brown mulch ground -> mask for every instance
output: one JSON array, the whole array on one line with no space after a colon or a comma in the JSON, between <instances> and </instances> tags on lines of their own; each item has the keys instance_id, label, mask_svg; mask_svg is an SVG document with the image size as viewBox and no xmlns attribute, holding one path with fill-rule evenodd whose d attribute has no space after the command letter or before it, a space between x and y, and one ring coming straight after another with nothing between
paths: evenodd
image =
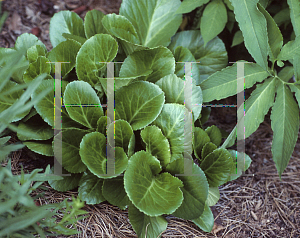
<instances>
[{"instance_id":1,"label":"brown mulch ground","mask_svg":"<svg viewBox=\"0 0 300 238\"><path fill-rule=\"evenodd\" d=\"M293 238L300 237L300 132L298 136L298 140L295 149L288 166L282 175L282 181L280 181L271 155L272 132L268 113L265 120L256 132L246 139L246 153L252 158L252 163L247 173L255 176L243 176L220 187L220 200L215 206L211 207L215 218L215 225L211 233L202 232L198 227L191 222L169 216L166 218L169 222L168 227L161 237L220 237L224 238L245 237L268 237ZM31 0L4 0L3 5L4 10L9 11L9 16L0 34L0 47L13 47L16 39L22 33L35 33L50 51L49 30L49 22L53 13L63 10L76 10L83 18L88 9L97 9L107 13L117 12L121 1L117 0L91 0L87 1L79 0L50 1L42 0L37 1ZM91 214L87 219L78 222L77 228L82 234L70 237L137 237L129 222L127 210L123 211L105 202L94 206L86 205L85 209ZM26 170L30 171L37 167L45 167L45 158L35 154L27 149L12 153L12 163L13 173L20 173L20 166L23 165ZM216 125L229 132L235 125L236 108L213 108L211 117L207 125ZM50 190L45 193L45 199L40 199L40 204L59 202L78 193L74 192L59 193L48 186ZM215 103L236 104L236 100L232 97ZM246 99L249 94L249 89L246 93Z\"/></svg>"}]
</instances>

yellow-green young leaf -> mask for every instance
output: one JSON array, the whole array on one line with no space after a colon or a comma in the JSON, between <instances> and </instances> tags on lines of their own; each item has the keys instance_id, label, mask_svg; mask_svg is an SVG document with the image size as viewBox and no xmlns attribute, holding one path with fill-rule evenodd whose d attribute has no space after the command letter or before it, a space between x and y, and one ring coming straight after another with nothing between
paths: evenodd
<instances>
[{"instance_id":1,"label":"yellow-green young leaf","mask_svg":"<svg viewBox=\"0 0 300 238\"><path fill-rule=\"evenodd\" d=\"M245 117L244 121L238 118L238 128L245 128L245 138L248 138L252 133L256 131L260 124L260 123L264 121L265 116L274 102L275 92L275 86L276 82L273 78L269 78L262 84L257 85L256 89L252 93L248 100L245 103ZM243 138L244 136L244 130L237 130L238 138ZM239 111L244 109L244 105L242 104L237 113L239 115L244 113ZM243 134L239 137L239 133ZM241 125L242 122L244 122L244 125Z\"/></svg>"},{"instance_id":2,"label":"yellow-green young leaf","mask_svg":"<svg viewBox=\"0 0 300 238\"><path fill-rule=\"evenodd\" d=\"M281 49L283 44L283 37L279 29L274 20L270 15L261 5L262 4L258 4L258 8L260 11L265 17L267 21L267 25L268 37L270 49L271 50L269 53L271 61L274 62L280 52Z\"/></svg>"},{"instance_id":3,"label":"yellow-green young leaf","mask_svg":"<svg viewBox=\"0 0 300 238\"><path fill-rule=\"evenodd\" d=\"M243 35L241 31L239 29L235 34L233 38L233 39L231 47L233 47L237 45L238 45L244 41Z\"/></svg>"},{"instance_id":4,"label":"yellow-green young leaf","mask_svg":"<svg viewBox=\"0 0 300 238\"><path fill-rule=\"evenodd\" d=\"M230 66L219 71L210 76L209 78L200 84L203 94L203 102L209 102L213 100L219 100L231 96L235 95L240 92L237 90L237 64L232 65L234 66ZM270 74L266 71L257 64L253 63L254 64L246 63L244 65L245 88L249 88L253 86L257 82L261 82ZM240 77L238 80L241 80Z\"/></svg>"},{"instance_id":5,"label":"yellow-green young leaf","mask_svg":"<svg viewBox=\"0 0 300 238\"><path fill-rule=\"evenodd\" d=\"M183 13L187 13L192 11L198 7L203 6L201 5L205 4L209 2L209 0L184 0L181 4L179 8L177 9L176 14Z\"/></svg>"},{"instance_id":6,"label":"yellow-green young leaf","mask_svg":"<svg viewBox=\"0 0 300 238\"><path fill-rule=\"evenodd\" d=\"M258 10L257 6L258 0L230 0L233 6L236 19L243 34L246 48L258 64L265 69L268 70L267 57L268 46L267 25L266 20L262 13Z\"/></svg>"},{"instance_id":7,"label":"yellow-green young leaf","mask_svg":"<svg viewBox=\"0 0 300 238\"><path fill-rule=\"evenodd\" d=\"M277 96L270 116L271 120L271 126L274 134L272 144L272 153L275 164L280 178L282 173L286 167L289 161L294 149L297 140L299 128L299 109L297 104L293 98L291 91L283 84L279 84L277 91Z\"/></svg>"},{"instance_id":8,"label":"yellow-green young leaf","mask_svg":"<svg viewBox=\"0 0 300 238\"><path fill-rule=\"evenodd\" d=\"M222 32L227 22L227 12L226 8L224 4L221 0L213 0L205 7L201 20L200 26L201 32L204 42L204 46L212 39L216 37L220 32Z\"/></svg>"},{"instance_id":9,"label":"yellow-green young leaf","mask_svg":"<svg viewBox=\"0 0 300 238\"><path fill-rule=\"evenodd\" d=\"M300 54L300 37L297 37L295 40L287 42L282 48L277 58L280 60L291 60L295 57L298 56L299 58Z\"/></svg>"},{"instance_id":10,"label":"yellow-green young leaf","mask_svg":"<svg viewBox=\"0 0 300 238\"><path fill-rule=\"evenodd\" d=\"M290 12L290 16L293 27L296 37L300 35L300 4L299 0L287 0L288 6L289 4Z\"/></svg>"}]
</instances>

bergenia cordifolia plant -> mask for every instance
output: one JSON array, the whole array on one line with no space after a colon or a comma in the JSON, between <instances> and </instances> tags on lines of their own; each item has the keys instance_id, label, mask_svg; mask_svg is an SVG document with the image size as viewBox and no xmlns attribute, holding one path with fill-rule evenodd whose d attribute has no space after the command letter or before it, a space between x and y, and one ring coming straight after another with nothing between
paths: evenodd
<instances>
[{"instance_id":1,"label":"bergenia cordifolia plant","mask_svg":"<svg viewBox=\"0 0 300 238\"><path fill-rule=\"evenodd\" d=\"M134 1L124 0L120 9L120 15L112 14L104 15L101 11L93 10L86 14L84 21L74 12L64 11L55 14L50 23L50 39L54 49L47 53L45 45L30 33L19 36L13 49L0 49L0 55L4 57L16 51L24 51L22 67L12 77L14 84L29 83L40 74L46 74L45 78L31 96L34 101L41 92L54 86L56 72L61 65L61 92L63 105L61 109L62 131L54 137L54 91L49 93L29 111L15 120L18 126L18 136L29 149L43 155L52 156L62 149L62 161L63 173L72 175L65 176L63 180L49 181L50 186L59 191L66 191L78 187L79 197L88 204L96 204L106 201L123 209L129 208L129 219L139 237L157 237L167 228L166 215L171 215L192 221L204 231L212 231L214 220L210 207L215 205L220 197L218 187L229 181L237 178L250 166L251 160L246 154L220 147L223 138L228 137L215 126L205 128L201 125L206 121L202 113L203 95L202 90L199 85L214 73L227 66L227 53L223 43L217 36L205 45L199 30L177 32L182 20L182 14L174 14L181 4L180 0L170 0ZM189 109L185 101L185 71L183 62L193 62L192 67L191 104L196 105ZM103 112L104 104L108 103L107 95L114 90L115 112L113 120ZM115 170L113 174L108 173L107 147L114 146L115 162ZM107 66L108 62L114 62L114 88L109 88ZM192 128L190 135L185 135L185 114L187 110L191 113ZM191 163L191 173L186 176L179 176L185 173L186 159ZM62 148L56 148L54 141L61 139ZM18 100L17 94L12 100Z\"/></svg>"}]
</instances>

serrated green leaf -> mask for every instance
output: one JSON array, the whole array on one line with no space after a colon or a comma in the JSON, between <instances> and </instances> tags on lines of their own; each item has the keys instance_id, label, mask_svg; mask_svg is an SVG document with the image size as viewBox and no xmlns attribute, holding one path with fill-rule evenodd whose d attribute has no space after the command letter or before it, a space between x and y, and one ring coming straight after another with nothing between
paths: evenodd
<instances>
[{"instance_id":1,"label":"serrated green leaf","mask_svg":"<svg viewBox=\"0 0 300 238\"><path fill-rule=\"evenodd\" d=\"M78 81L73 81L67 85L66 89L64 93L64 99L63 97L64 104L69 115L73 120L89 128L96 128L98 119L103 115L103 110L101 105L100 100L97 95L93 88L86 82ZM78 106L71 106L76 105Z\"/></svg>"},{"instance_id":2,"label":"serrated green leaf","mask_svg":"<svg viewBox=\"0 0 300 238\"><path fill-rule=\"evenodd\" d=\"M200 26L201 34L203 38L204 42L204 47L211 40L217 36L220 32L222 32L227 22L227 12L226 8L224 4L221 0L212 0L205 8L202 15L201 20Z\"/></svg>"},{"instance_id":3,"label":"serrated green leaf","mask_svg":"<svg viewBox=\"0 0 300 238\"><path fill-rule=\"evenodd\" d=\"M76 63L76 56L81 46L80 43L77 42L73 40L68 40L67 38L67 40L60 43L53 49L49 52L48 57L48 59L52 62L69 62L67 63L62 63L61 66L61 77L64 78L74 67ZM55 71L55 64L52 63L52 72L54 75Z\"/></svg>"},{"instance_id":4,"label":"serrated green leaf","mask_svg":"<svg viewBox=\"0 0 300 238\"><path fill-rule=\"evenodd\" d=\"M156 85L152 83L146 82L135 82L123 87L116 91L115 96L116 107L115 112L115 120L121 119L126 120L131 126L133 130L138 130L145 127L155 120L161 111L164 104L164 94L162 90Z\"/></svg>"},{"instance_id":5,"label":"serrated green leaf","mask_svg":"<svg viewBox=\"0 0 300 238\"><path fill-rule=\"evenodd\" d=\"M139 211L132 203L129 207L128 212L128 216L131 224L138 236L139 237L152 237L159 238L161 233L166 230L168 222L167 221L163 216L157 216L153 217L145 215L144 213Z\"/></svg>"},{"instance_id":6,"label":"serrated green leaf","mask_svg":"<svg viewBox=\"0 0 300 238\"><path fill-rule=\"evenodd\" d=\"M76 58L76 72L79 80L85 81L89 83L93 86L99 82L100 74L100 70L106 66L106 62L109 62L113 60L117 54L118 48L117 42L112 36L105 34L97 34L87 40L82 46L79 51Z\"/></svg>"},{"instance_id":7,"label":"serrated green leaf","mask_svg":"<svg viewBox=\"0 0 300 238\"><path fill-rule=\"evenodd\" d=\"M183 13L187 13L192 11L198 7L200 7L205 4L209 2L209 0L184 0L181 4L179 8L177 9L176 14Z\"/></svg>"},{"instance_id":8,"label":"serrated green leaf","mask_svg":"<svg viewBox=\"0 0 300 238\"><path fill-rule=\"evenodd\" d=\"M124 180L125 190L132 203L142 212L149 216L159 216L163 214L171 214L180 206L183 200L183 195L180 189L183 185L179 179L166 172L160 173L162 171L159 160L157 159L148 152L143 151L139 151L130 158L127 169L124 175Z\"/></svg>"},{"instance_id":9,"label":"serrated green leaf","mask_svg":"<svg viewBox=\"0 0 300 238\"><path fill-rule=\"evenodd\" d=\"M119 10L119 14L126 17L132 24L136 30L140 41L142 45L151 48L161 45L161 46L165 46L169 45L171 37L175 34L179 27L181 23L182 19L181 14L174 14L175 10L179 9L180 4L180 0L123 0L121 6Z\"/></svg>"},{"instance_id":10,"label":"serrated green leaf","mask_svg":"<svg viewBox=\"0 0 300 238\"><path fill-rule=\"evenodd\" d=\"M295 96L298 102L299 108L300 106L300 85L289 85L289 86L291 90L291 91L295 93Z\"/></svg>"},{"instance_id":11,"label":"serrated green leaf","mask_svg":"<svg viewBox=\"0 0 300 238\"><path fill-rule=\"evenodd\" d=\"M96 176L92 174L84 174L81 178L79 184L78 195L81 200L86 202L86 203L91 205L98 204L106 200L103 195L102 191L102 187L105 179L101 179Z\"/></svg>"},{"instance_id":12,"label":"serrated green leaf","mask_svg":"<svg viewBox=\"0 0 300 238\"><path fill-rule=\"evenodd\" d=\"M266 70L268 70L267 58L268 42L267 27L267 23L265 18L262 13L258 10L257 6L258 0L230 0L233 6L236 19L243 34L244 39L246 48L254 59L260 66Z\"/></svg>"},{"instance_id":13,"label":"serrated green leaf","mask_svg":"<svg viewBox=\"0 0 300 238\"><path fill-rule=\"evenodd\" d=\"M175 74L172 74L165 76L155 83L157 85L164 91L165 95L165 103L175 103L183 105L185 105L187 109L193 113L194 117L194 123L199 116L201 112L202 107L200 106L199 105L202 105L202 91L200 87L195 85L196 84L192 82L191 105L192 103L191 107L185 103L184 87L185 83L182 79L178 78ZM192 106L194 105L198 105L199 106Z\"/></svg>"},{"instance_id":14,"label":"serrated green leaf","mask_svg":"<svg viewBox=\"0 0 300 238\"><path fill-rule=\"evenodd\" d=\"M246 100L245 105L245 117L243 121L238 117L237 133L242 133L238 134L238 138L248 138L252 133L256 131L259 126L264 120L265 115L267 114L271 106L273 106L275 94L275 82L276 82L274 78L270 78L265 80L265 82L257 85L256 89L252 92L251 96ZM244 108L243 103L238 110L238 115L244 115ZM240 124L244 122L244 125ZM245 127L245 132L244 130Z\"/></svg>"},{"instance_id":15,"label":"serrated green leaf","mask_svg":"<svg viewBox=\"0 0 300 238\"><path fill-rule=\"evenodd\" d=\"M60 43L66 40L61 34L66 33L83 37L85 37L84 27L83 25L83 21L75 12L67 11L60 11L60 12L53 14L55 15L51 18L49 32L50 40L53 47L54 48Z\"/></svg>"},{"instance_id":16,"label":"serrated green leaf","mask_svg":"<svg viewBox=\"0 0 300 238\"><path fill-rule=\"evenodd\" d=\"M201 150L201 154L202 162L204 158L215 150L217 149L217 147L214 143L210 142L207 142L203 147L202 152Z\"/></svg>"},{"instance_id":17,"label":"serrated green leaf","mask_svg":"<svg viewBox=\"0 0 300 238\"><path fill-rule=\"evenodd\" d=\"M94 9L92 10L87 12L84 21L84 28L85 34L87 38L91 38L93 36L97 34L106 34L107 32L103 26L102 24L102 20L105 15L105 14L98 10Z\"/></svg>"},{"instance_id":18,"label":"serrated green leaf","mask_svg":"<svg viewBox=\"0 0 300 238\"><path fill-rule=\"evenodd\" d=\"M211 232L213 228L214 223L214 219L213 214L211 211L210 207L207 205L205 205L205 208L203 213L199 218L195 219L192 220L192 222L196 224L199 228L206 232Z\"/></svg>"},{"instance_id":19,"label":"serrated green leaf","mask_svg":"<svg viewBox=\"0 0 300 238\"><path fill-rule=\"evenodd\" d=\"M105 179L103 182L102 192L105 199L111 204L117 206L121 209L124 210L130 202L124 188L124 178L123 176L119 176L114 178L109 179Z\"/></svg>"},{"instance_id":20,"label":"serrated green leaf","mask_svg":"<svg viewBox=\"0 0 300 238\"><path fill-rule=\"evenodd\" d=\"M210 137L210 141L216 145L217 147L220 146L222 140L222 136L221 132L218 127L217 127L214 125L210 126L212 127L207 127L205 130L205 131L208 135Z\"/></svg>"},{"instance_id":21,"label":"serrated green leaf","mask_svg":"<svg viewBox=\"0 0 300 238\"><path fill-rule=\"evenodd\" d=\"M288 6L289 4L290 12L290 16L293 27L296 37L300 36L300 5L298 0L287 0Z\"/></svg>"},{"instance_id":22,"label":"serrated green leaf","mask_svg":"<svg viewBox=\"0 0 300 238\"><path fill-rule=\"evenodd\" d=\"M210 102L214 100L219 100L231 96L235 95L241 91L237 91L237 80L242 80L241 78L237 78L237 62L233 66L229 66L225 68L220 71L213 74L206 80L200 84L203 94L203 102ZM244 77L245 82L244 87L249 88L253 86L257 82L262 82L270 74L262 68L257 64L253 63L244 63Z\"/></svg>"},{"instance_id":23,"label":"serrated green leaf","mask_svg":"<svg viewBox=\"0 0 300 238\"><path fill-rule=\"evenodd\" d=\"M278 73L278 77L284 81L287 82L293 77L294 73L294 68L291 66L287 66L285 67Z\"/></svg>"},{"instance_id":24,"label":"serrated green leaf","mask_svg":"<svg viewBox=\"0 0 300 238\"><path fill-rule=\"evenodd\" d=\"M282 48L277 58L280 60L292 60L295 56L300 57L300 37L297 37L294 41L290 41L285 44Z\"/></svg>"},{"instance_id":25,"label":"serrated green leaf","mask_svg":"<svg viewBox=\"0 0 300 238\"><path fill-rule=\"evenodd\" d=\"M142 130L141 133L141 137L144 142L145 142L146 146L146 151L157 158L160 162L162 167L166 167L168 163L169 164L171 156L169 143L166 137L162 134L161 129L155 126L148 126Z\"/></svg>"},{"instance_id":26,"label":"serrated green leaf","mask_svg":"<svg viewBox=\"0 0 300 238\"><path fill-rule=\"evenodd\" d=\"M235 34L233 38L232 44L231 47L233 47L242 43L243 41L244 43L244 40L242 32L239 30L235 33Z\"/></svg>"},{"instance_id":27,"label":"serrated green leaf","mask_svg":"<svg viewBox=\"0 0 300 238\"><path fill-rule=\"evenodd\" d=\"M217 187L223 184L227 181L228 175L231 171L232 165L233 163L231 155L227 150L222 148L218 148L211 153L206 156L200 165L200 167L204 172L207 178L210 187Z\"/></svg>"},{"instance_id":28,"label":"serrated green leaf","mask_svg":"<svg viewBox=\"0 0 300 238\"><path fill-rule=\"evenodd\" d=\"M199 166L192 162L192 170L193 176L180 176L179 178L183 183L183 187L180 189L183 193L184 200L180 206L172 215L180 218L189 220L197 218L202 214L204 210L205 202L207 200L208 192L208 183L204 173ZM182 157L174 161L167 166L166 171L171 173L172 175L179 174L184 174L184 158Z\"/></svg>"},{"instance_id":29,"label":"serrated green leaf","mask_svg":"<svg viewBox=\"0 0 300 238\"><path fill-rule=\"evenodd\" d=\"M298 137L299 127L299 108L297 104L294 100L291 91L287 87L287 86L281 83L277 89L277 96L273 107L271 113L271 126L274 134L272 144L272 153L275 164L280 178L289 161L292 154Z\"/></svg>"},{"instance_id":30,"label":"serrated green leaf","mask_svg":"<svg viewBox=\"0 0 300 238\"><path fill-rule=\"evenodd\" d=\"M104 135L98 132L91 132L93 133L86 134L83 138L80 144L80 148L79 153L83 162L93 174L100 178L112 178L117 176L123 172L127 168L128 159L124 151L121 147L115 147L115 170L115 174L110 174L110 171L107 171L107 164L106 143L106 139ZM114 148L111 148L111 151L114 150Z\"/></svg>"}]
</instances>

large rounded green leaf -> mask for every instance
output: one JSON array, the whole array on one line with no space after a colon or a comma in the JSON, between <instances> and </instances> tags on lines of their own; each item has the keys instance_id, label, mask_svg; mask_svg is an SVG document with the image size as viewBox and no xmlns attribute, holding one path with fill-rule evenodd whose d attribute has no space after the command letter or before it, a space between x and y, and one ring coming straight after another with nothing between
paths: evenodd
<instances>
[{"instance_id":1,"label":"large rounded green leaf","mask_svg":"<svg viewBox=\"0 0 300 238\"><path fill-rule=\"evenodd\" d=\"M210 141L216 145L217 147L220 146L222 139L222 135L220 130L217 126L213 125L211 127L207 127L205 130L205 131L210 138Z\"/></svg>"},{"instance_id":2,"label":"large rounded green leaf","mask_svg":"<svg viewBox=\"0 0 300 238\"><path fill-rule=\"evenodd\" d=\"M199 228L206 232L211 232L214 224L214 217L212 212L209 206L207 205L205 205L205 208L203 213L199 218L195 219L192 220L192 222L196 224Z\"/></svg>"},{"instance_id":3,"label":"large rounded green leaf","mask_svg":"<svg viewBox=\"0 0 300 238\"><path fill-rule=\"evenodd\" d=\"M124 16L132 23L136 30L140 41L142 45L151 48L161 45L166 47L170 42L170 38L175 34L179 27L182 21L182 14L174 14L174 11L179 8L180 4L180 0L123 0L120 9L120 15Z\"/></svg>"},{"instance_id":4,"label":"large rounded green leaf","mask_svg":"<svg viewBox=\"0 0 300 238\"><path fill-rule=\"evenodd\" d=\"M220 198L220 193L218 187L209 187L209 191L208 198L207 197L206 205L210 206L214 206L218 201Z\"/></svg>"},{"instance_id":5,"label":"large rounded green leaf","mask_svg":"<svg viewBox=\"0 0 300 238\"><path fill-rule=\"evenodd\" d=\"M194 130L193 144L194 152L195 156L199 159L201 159L201 152L203 148L206 143L210 142L210 139L206 132L202 129L198 127L195 127Z\"/></svg>"},{"instance_id":6,"label":"large rounded green leaf","mask_svg":"<svg viewBox=\"0 0 300 238\"><path fill-rule=\"evenodd\" d=\"M226 149L220 148L215 150L211 153L206 156L200 165L201 168L204 172L207 178L209 185L213 187L217 187L227 182L228 176L231 171L233 163L233 161L231 155Z\"/></svg>"},{"instance_id":7,"label":"large rounded green leaf","mask_svg":"<svg viewBox=\"0 0 300 238\"><path fill-rule=\"evenodd\" d=\"M37 121L33 120L30 120L25 123L24 122L20 122L18 126L17 136L21 141L30 140L47 140L53 137L54 135L54 130L46 123L41 119L41 123L40 121L37 125Z\"/></svg>"},{"instance_id":8,"label":"large rounded green leaf","mask_svg":"<svg viewBox=\"0 0 300 238\"><path fill-rule=\"evenodd\" d=\"M83 130L77 129L66 129L61 132L57 135L55 136L55 140L59 140L60 136L63 139L60 141L62 144L62 149L61 147L62 155L62 165L68 172L75 173L80 173L85 172L86 168L85 164L81 161L81 158L79 154L80 144L83 137L83 136L87 134L88 132ZM54 143L53 145L53 149L54 151L58 149L60 150L60 148L54 148Z\"/></svg>"},{"instance_id":9,"label":"large rounded green leaf","mask_svg":"<svg viewBox=\"0 0 300 238\"><path fill-rule=\"evenodd\" d=\"M136 233L137 233L138 237L155 237L155 238L159 237L162 232L166 230L168 222L167 221L163 216L156 216L154 217L148 216L141 212L132 204L129 207L128 212L128 216L131 224Z\"/></svg>"},{"instance_id":10,"label":"large rounded green leaf","mask_svg":"<svg viewBox=\"0 0 300 238\"><path fill-rule=\"evenodd\" d=\"M50 40L53 47L56 47L60 42L67 40L61 34L66 33L78 36L85 37L84 27L83 25L83 21L75 12L67 11L61 11L57 13L51 18L49 32Z\"/></svg>"},{"instance_id":11,"label":"large rounded green leaf","mask_svg":"<svg viewBox=\"0 0 300 238\"><path fill-rule=\"evenodd\" d=\"M103 195L102 192L102 188L104 180L105 179L101 179L94 175L89 173L85 173L81 178L79 182L79 184L78 195L81 200L86 202L88 204L98 204L106 200Z\"/></svg>"},{"instance_id":12,"label":"large rounded green leaf","mask_svg":"<svg viewBox=\"0 0 300 238\"><path fill-rule=\"evenodd\" d=\"M120 78L132 77L136 77L137 75L141 75L149 70L154 70L150 75L146 76L139 77L139 80L147 81L155 83L157 81L161 78L169 74L173 74L175 71L175 62L174 57L172 53L168 48L162 47L156 47L158 48L147 49L134 52L125 59L120 71Z\"/></svg>"},{"instance_id":13,"label":"large rounded green leaf","mask_svg":"<svg viewBox=\"0 0 300 238\"><path fill-rule=\"evenodd\" d=\"M21 34L17 39L15 43L15 49L18 51L22 51L25 56L27 57L27 50L33 46L38 45L42 46L45 50L46 48L45 46L35 35L27 33L23 33L25 34Z\"/></svg>"},{"instance_id":14,"label":"large rounded green leaf","mask_svg":"<svg viewBox=\"0 0 300 238\"><path fill-rule=\"evenodd\" d=\"M21 96L24 92L24 91L25 90L21 89L1 97L0 100L0 113L1 113L12 106ZM5 85L1 91L1 92L5 92L12 89L18 85L18 84L11 81L8 81ZM26 116L29 113L30 109L30 107L28 110L22 113L18 114L15 115L11 120L11 122L19 121L20 120Z\"/></svg>"},{"instance_id":15,"label":"large rounded green leaf","mask_svg":"<svg viewBox=\"0 0 300 238\"><path fill-rule=\"evenodd\" d=\"M86 37L89 38L97 34L106 33L107 33L101 22L105 14L98 10L94 9L92 10L87 12L85 17L84 20L84 28Z\"/></svg>"},{"instance_id":16,"label":"large rounded green leaf","mask_svg":"<svg viewBox=\"0 0 300 238\"><path fill-rule=\"evenodd\" d=\"M169 104L164 104L163 108L160 114L152 124L158 127L162 130L163 135L168 139L171 147L171 154L182 154L184 151L184 140L185 142L184 133L184 126L185 122L184 117L185 109L184 105L175 104L174 102L173 104L167 103Z\"/></svg>"},{"instance_id":17,"label":"large rounded green leaf","mask_svg":"<svg viewBox=\"0 0 300 238\"><path fill-rule=\"evenodd\" d=\"M76 63L76 56L81 46L80 43L77 42L73 40L67 40L60 43L53 49L49 53L47 57L52 62L69 62L67 63L62 63L61 66L61 77L64 78L66 74L68 74L74 67ZM55 64L52 63L52 73L55 73Z\"/></svg>"},{"instance_id":18,"label":"large rounded green leaf","mask_svg":"<svg viewBox=\"0 0 300 238\"><path fill-rule=\"evenodd\" d=\"M43 56L39 56L35 62L30 63L28 68L25 72L23 76L23 80L27 83L31 82L31 81L39 75L44 73L48 73L47 78L52 79L52 77L50 74L51 70L51 66L50 62L47 58Z\"/></svg>"},{"instance_id":19,"label":"large rounded green leaf","mask_svg":"<svg viewBox=\"0 0 300 238\"><path fill-rule=\"evenodd\" d=\"M127 167L128 159L123 149L119 147L115 147L115 174L111 175L110 176L109 171L107 171L106 141L106 139L104 135L98 132L93 132L84 136L80 144L80 148L79 153L83 162L88 168L92 173L100 178L110 178L115 177L122 173Z\"/></svg>"},{"instance_id":20,"label":"large rounded green leaf","mask_svg":"<svg viewBox=\"0 0 300 238\"><path fill-rule=\"evenodd\" d=\"M177 178L166 172L159 174L161 171L160 161L149 153L144 151L139 151L130 158L127 169L124 175L124 180L125 190L132 203L142 212L149 216L159 216L163 214L172 214L181 204L183 199L183 195L180 189L182 186L182 182Z\"/></svg>"},{"instance_id":21,"label":"large rounded green leaf","mask_svg":"<svg viewBox=\"0 0 300 238\"><path fill-rule=\"evenodd\" d=\"M161 111L164 104L164 94L162 90L156 85L148 82L136 82L123 87L116 91L115 96L116 107L115 112L115 116L116 120L123 119L127 121L131 126L133 130L137 130L145 127L155 120Z\"/></svg>"},{"instance_id":22,"label":"large rounded green leaf","mask_svg":"<svg viewBox=\"0 0 300 238\"><path fill-rule=\"evenodd\" d=\"M110 124L107 131L108 137L108 141L112 147L114 138L115 138L115 147L122 147L127 154L128 150L128 146L132 135L133 135L133 131L130 125L127 121L121 120L116 120L115 122Z\"/></svg>"},{"instance_id":23,"label":"large rounded green leaf","mask_svg":"<svg viewBox=\"0 0 300 238\"><path fill-rule=\"evenodd\" d=\"M61 180L48 180L48 182L51 187L57 191L61 192L65 192L71 190L75 188L79 185L80 180L83 174L82 173L80 174L71 174L71 176L63 176L63 179ZM62 174L69 174L66 170L62 168ZM50 171L50 174L53 174L53 167Z\"/></svg>"},{"instance_id":24,"label":"large rounded green leaf","mask_svg":"<svg viewBox=\"0 0 300 238\"><path fill-rule=\"evenodd\" d=\"M85 42L80 49L77 55L76 62L76 72L79 80L85 81L89 83L93 86L99 81L100 74L100 70L106 66L106 62L110 62L116 57L118 49L118 45L116 41L112 36L105 34L96 34Z\"/></svg>"},{"instance_id":25,"label":"large rounded green leaf","mask_svg":"<svg viewBox=\"0 0 300 238\"><path fill-rule=\"evenodd\" d=\"M70 117L74 120L89 128L96 128L98 119L103 115L103 110L101 105L100 100L95 91L87 82L73 81L67 85L66 89L64 93L64 102L67 111Z\"/></svg>"},{"instance_id":26,"label":"large rounded green leaf","mask_svg":"<svg viewBox=\"0 0 300 238\"><path fill-rule=\"evenodd\" d=\"M123 176L119 176L114 178L104 180L103 187L102 189L103 195L107 201L111 204L119 207L119 208L124 210L130 202L124 188L124 178Z\"/></svg>"},{"instance_id":27,"label":"large rounded green leaf","mask_svg":"<svg viewBox=\"0 0 300 238\"><path fill-rule=\"evenodd\" d=\"M183 183L184 186L180 189L182 190L184 199L181 205L172 215L185 219L189 220L198 218L202 214L204 210L205 202L207 200L208 192L208 188L209 188L207 180L204 173L199 166L193 163L192 168L193 175L187 176L179 176L179 178ZM173 162L167 166L166 171L174 175L177 174L184 174L184 161L183 156Z\"/></svg>"},{"instance_id":28,"label":"large rounded green leaf","mask_svg":"<svg viewBox=\"0 0 300 238\"><path fill-rule=\"evenodd\" d=\"M185 81L179 78L174 74L170 74L162 78L158 81L154 84L156 84L164 91L165 95L165 103L176 103L184 105L189 109L187 110L192 111L192 112L194 116L194 123L200 114L202 109L202 92L201 88L193 83L192 84L191 106L185 104L185 98L184 91ZM200 105L198 106L192 106L194 105Z\"/></svg>"},{"instance_id":29,"label":"large rounded green leaf","mask_svg":"<svg viewBox=\"0 0 300 238\"><path fill-rule=\"evenodd\" d=\"M212 74L218 71L227 66L228 62L227 52L224 44L221 39L217 37L212 40L204 47L204 42L199 30L191 30L187 31L182 31L178 33L172 38L172 43L167 47L174 53L176 48L179 46L183 46L190 50L197 62L201 62L197 64L200 70L200 82L196 82L196 86L197 85L206 79Z\"/></svg>"},{"instance_id":30,"label":"large rounded green leaf","mask_svg":"<svg viewBox=\"0 0 300 238\"><path fill-rule=\"evenodd\" d=\"M155 126L147 126L146 128L141 131L141 137L144 142L145 142L146 146L146 151L148 152L157 158L160 162L162 167L166 167L166 165L170 163L171 154L170 151L170 147L169 143L167 139L162 133L161 129Z\"/></svg>"},{"instance_id":31,"label":"large rounded green leaf","mask_svg":"<svg viewBox=\"0 0 300 238\"><path fill-rule=\"evenodd\" d=\"M48 141L33 141L35 142L29 141L25 141L27 142L23 142L28 148L36 153L47 156L54 156L54 155L51 143Z\"/></svg>"}]
</instances>

